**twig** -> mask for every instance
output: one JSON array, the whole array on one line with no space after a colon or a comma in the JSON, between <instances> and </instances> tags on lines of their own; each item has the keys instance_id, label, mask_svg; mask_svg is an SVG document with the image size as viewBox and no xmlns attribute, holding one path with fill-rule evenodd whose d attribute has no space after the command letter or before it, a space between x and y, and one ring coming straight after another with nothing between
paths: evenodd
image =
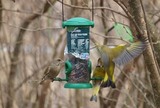
<instances>
[{"instance_id":1,"label":"twig","mask_svg":"<svg viewBox=\"0 0 160 108\"><path fill-rule=\"evenodd\" d=\"M106 17L103 17L97 14L94 15L98 17L99 17L111 22L116 22L112 19L110 19Z\"/></svg>"},{"instance_id":2,"label":"twig","mask_svg":"<svg viewBox=\"0 0 160 108\"><path fill-rule=\"evenodd\" d=\"M100 9L105 9L113 12L117 14L121 15L126 18L128 18L128 17L120 12L118 12L110 8L106 7L94 7L95 10ZM86 10L90 10L91 8L79 6L72 5L64 3L63 4L69 7L74 8ZM59 0L56 0L61 3L63 3Z\"/></svg>"},{"instance_id":3,"label":"twig","mask_svg":"<svg viewBox=\"0 0 160 108\"><path fill-rule=\"evenodd\" d=\"M153 46L151 37L149 31L149 26L147 20L146 14L144 8L142 1L143 0L140 0L140 2L144 16L145 24L147 31L148 38L151 46L151 50L152 50L154 56L153 57L157 68L160 73L160 69L156 58L155 59L156 56L155 55L154 46Z\"/></svg>"},{"instance_id":4,"label":"twig","mask_svg":"<svg viewBox=\"0 0 160 108\"><path fill-rule=\"evenodd\" d=\"M113 18L114 21L117 22L116 19L116 18L113 12L111 11ZM111 6L108 1L107 3L109 7L110 9L111 7Z\"/></svg>"},{"instance_id":5,"label":"twig","mask_svg":"<svg viewBox=\"0 0 160 108\"><path fill-rule=\"evenodd\" d=\"M102 9L101 10L101 14L102 18L101 18L104 29L108 28L107 27L107 25L105 19L104 20L105 14L104 15L105 12L104 11L106 10ZM103 7L104 7L104 0L100 0L100 6Z\"/></svg>"},{"instance_id":6,"label":"twig","mask_svg":"<svg viewBox=\"0 0 160 108\"><path fill-rule=\"evenodd\" d=\"M49 29L53 30L54 29L63 29L61 27L57 28L59 27L55 28L57 27L51 27L37 28L27 28L20 26L9 24L7 23L9 22L1 21L0 22L1 23L5 24L11 27L18 28L22 30L29 31L29 32L33 32L45 30Z\"/></svg>"},{"instance_id":7,"label":"twig","mask_svg":"<svg viewBox=\"0 0 160 108\"><path fill-rule=\"evenodd\" d=\"M124 40L121 38L114 36L105 36L98 33L96 33L92 31L90 32L92 33L105 38L116 39L123 41L130 45L131 43L125 40Z\"/></svg>"},{"instance_id":8,"label":"twig","mask_svg":"<svg viewBox=\"0 0 160 108\"><path fill-rule=\"evenodd\" d=\"M133 98L130 96L128 92L124 91L123 93L127 95L131 102L134 107L135 108L137 108L135 103L134 102ZM125 84L120 80L119 80L122 85ZM121 92L122 92L122 91L121 90Z\"/></svg>"},{"instance_id":9,"label":"twig","mask_svg":"<svg viewBox=\"0 0 160 108\"><path fill-rule=\"evenodd\" d=\"M2 108L5 108L4 104L3 99L2 87L2 83L0 81L0 93L1 97L0 95L1 101Z\"/></svg>"},{"instance_id":10,"label":"twig","mask_svg":"<svg viewBox=\"0 0 160 108\"><path fill-rule=\"evenodd\" d=\"M58 48L58 47L62 41L65 33L66 33L66 29L63 29L60 33L60 35L58 39L55 43L54 46L55 46L54 50L55 50L52 56L52 58L56 57L58 55L59 56L61 56L57 54L59 53L56 52Z\"/></svg>"},{"instance_id":11,"label":"twig","mask_svg":"<svg viewBox=\"0 0 160 108\"><path fill-rule=\"evenodd\" d=\"M54 11L60 10L58 9L55 10L54 8L54 5L52 4L50 0L47 0L48 4L51 6ZM61 16L62 17L62 14L60 14ZM58 13L57 11L56 13ZM64 15L64 17L65 17L65 16ZM62 19L63 18L61 18L61 19Z\"/></svg>"},{"instance_id":12,"label":"twig","mask_svg":"<svg viewBox=\"0 0 160 108\"><path fill-rule=\"evenodd\" d=\"M139 88L137 85L138 84L135 84L127 74L118 66L117 67L126 77L126 78L130 80L130 81L139 92L142 93L142 94L144 98L148 104L149 105L150 105L154 108L156 107L147 99L147 98L143 91L140 89Z\"/></svg>"},{"instance_id":13,"label":"twig","mask_svg":"<svg viewBox=\"0 0 160 108\"><path fill-rule=\"evenodd\" d=\"M105 17L100 16L100 15L97 14L95 15L101 18L109 20L107 21L118 23L124 25L128 27L130 27L130 26L121 22L116 21L113 19L109 19Z\"/></svg>"},{"instance_id":14,"label":"twig","mask_svg":"<svg viewBox=\"0 0 160 108\"><path fill-rule=\"evenodd\" d=\"M160 21L160 16L154 23L154 25L157 25Z\"/></svg>"},{"instance_id":15,"label":"twig","mask_svg":"<svg viewBox=\"0 0 160 108\"><path fill-rule=\"evenodd\" d=\"M11 64L10 69L10 71L8 79L8 88L7 92L10 98L8 98L6 104L6 108L12 108L13 106L14 101L13 101L15 97L15 93L14 89L16 76L18 65L16 64ZM19 60L20 51L21 49L22 43L16 43L14 48L12 57L10 58L11 62L12 63L18 60ZM26 19L25 20L21 25L22 27L27 28L28 28L32 21L36 20L34 19L41 17L38 15L33 15L31 16ZM23 41L23 38L25 37L23 37L26 31L21 29L17 35L16 41ZM50 6L48 6L47 2L46 2L43 7L44 11L43 9L43 14L44 14L49 10Z\"/></svg>"},{"instance_id":16,"label":"twig","mask_svg":"<svg viewBox=\"0 0 160 108\"><path fill-rule=\"evenodd\" d=\"M22 86L24 84L30 79L34 76L41 70L45 68L47 66L53 62L51 61L45 64L41 67L37 69L30 75L26 78L16 87L15 88L14 90L15 92L19 90Z\"/></svg>"},{"instance_id":17,"label":"twig","mask_svg":"<svg viewBox=\"0 0 160 108\"><path fill-rule=\"evenodd\" d=\"M109 98L108 97L104 97L100 96L101 97L105 100L103 101L107 100L115 102L118 102L118 100ZM133 108L125 103L122 103L122 105L124 105L128 108Z\"/></svg>"},{"instance_id":18,"label":"twig","mask_svg":"<svg viewBox=\"0 0 160 108\"><path fill-rule=\"evenodd\" d=\"M118 0L114 0L124 11L132 22L133 22L137 31L140 35L143 35L143 32L142 31L133 17L130 13L126 8L125 5Z\"/></svg>"},{"instance_id":19,"label":"twig","mask_svg":"<svg viewBox=\"0 0 160 108\"><path fill-rule=\"evenodd\" d=\"M25 14L33 14L45 17L52 19L60 19L52 16L50 16L37 12L35 12L23 10L15 10L4 8L0 8L1 11L6 11L18 13Z\"/></svg>"},{"instance_id":20,"label":"twig","mask_svg":"<svg viewBox=\"0 0 160 108\"><path fill-rule=\"evenodd\" d=\"M101 9L101 15L102 17L101 18L103 26L105 30L105 33L103 34L108 35L109 31L106 31L107 27L107 24L105 20L105 10L103 9ZM103 7L104 7L104 0L100 0L100 6ZM108 38L105 38L103 44L106 44L108 40ZM110 30L112 30L111 28ZM110 7L109 6L109 8L110 8ZM113 25L113 27L114 27L114 26Z\"/></svg>"}]
</instances>

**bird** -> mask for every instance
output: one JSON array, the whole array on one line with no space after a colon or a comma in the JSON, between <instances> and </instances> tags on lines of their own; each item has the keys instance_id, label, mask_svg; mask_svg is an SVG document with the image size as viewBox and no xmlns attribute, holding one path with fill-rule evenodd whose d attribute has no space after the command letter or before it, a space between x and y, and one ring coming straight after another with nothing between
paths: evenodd
<instances>
[{"instance_id":1,"label":"bird","mask_svg":"<svg viewBox=\"0 0 160 108\"><path fill-rule=\"evenodd\" d=\"M138 56L144 51L147 46L147 41L144 39L140 39L142 40L138 40L130 44L131 45L125 44L120 44L114 47L115 48L110 48L109 46L105 45L100 45L96 43L95 43L97 48L100 53L100 55L102 62L104 66L104 69L105 73L104 78L102 82L101 87L109 87L111 86L112 88L116 88L114 74L114 70L115 66L119 66L124 65Z\"/></svg>"},{"instance_id":2,"label":"bird","mask_svg":"<svg viewBox=\"0 0 160 108\"><path fill-rule=\"evenodd\" d=\"M43 76L39 84L43 84L45 82L43 81L49 80L53 82L54 81L54 77L55 79L56 77L59 73L60 71L64 66L64 61L62 59L58 58L59 59L53 60L53 61L50 65L45 68Z\"/></svg>"},{"instance_id":3,"label":"bird","mask_svg":"<svg viewBox=\"0 0 160 108\"><path fill-rule=\"evenodd\" d=\"M101 78L102 80L92 80L93 88L92 87L93 92L92 97L91 95L90 101L94 101L97 102L97 96L99 92L101 85L101 83L103 79L105 75L104 66L103 68L102 62L100 57L97 62L97 64L93 72L92 78Z\"/></svg>"}]
</instances>

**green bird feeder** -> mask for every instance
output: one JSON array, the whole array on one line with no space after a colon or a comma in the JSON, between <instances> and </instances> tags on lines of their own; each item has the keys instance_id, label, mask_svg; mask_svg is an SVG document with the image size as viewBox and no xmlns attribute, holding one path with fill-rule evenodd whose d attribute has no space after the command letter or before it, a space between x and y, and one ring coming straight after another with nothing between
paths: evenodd
<instances>
[{"instance_id":1,"label":"green bird feeder","mask_svg":"<svg viewBox=\"0 0 160 108\"><path fill-rule=\"evenodd\" d=\"M92 84L90 83L91 69L91 62L89 58L90 50L90 37L89 35L90 27L94 27L94 22L89 20L85 18L80 17L76 17L74 18L68 19L68 20L63 22L62 25L63 28L67 28L67 43L65 51L65 56L69 57L68 58L65 62L65 69L66 79L67 83L63 86L66 88L83 89L89 88L92 88Z\"/></svg>"}]
</instances>

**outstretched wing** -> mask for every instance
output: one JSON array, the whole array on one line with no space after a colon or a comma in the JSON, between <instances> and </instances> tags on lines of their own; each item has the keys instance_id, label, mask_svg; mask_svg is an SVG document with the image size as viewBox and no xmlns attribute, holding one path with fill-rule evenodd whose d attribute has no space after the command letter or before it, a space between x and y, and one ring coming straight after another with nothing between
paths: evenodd
<instances>
[{"instance_id":1,"label":"outstretched wing","mask_svg":"<svg viewBox=\"0 0 160 108\"><path fill-rule=\"evenodd\" d=\"M122 52L117 58L113 60L116 64L116 65L120 65L118 66L123 65L127 63L132 60L138 56L145 50L147 46L147 42L140 41L136 41L138 42L133 43Z\"/></svg>"}]
</instances>

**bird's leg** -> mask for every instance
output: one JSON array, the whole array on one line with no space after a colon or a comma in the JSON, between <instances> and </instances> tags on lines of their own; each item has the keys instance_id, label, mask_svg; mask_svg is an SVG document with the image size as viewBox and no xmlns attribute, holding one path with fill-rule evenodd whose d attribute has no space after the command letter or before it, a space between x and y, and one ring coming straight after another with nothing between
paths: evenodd
<instances>
[{"instance_id":1,"label":"bird's leg","mask_svg":"<svg viewBox=\"0 0 160 108\"><path fill-rule=\"evenodd\" d=\"M100 88L100 85L98 83L97 85L93 87L93 94L90 99L90 101L94 101L97 102L97 96L99 92Z\"/></svg>"},{"instance_id":2,"label":"bird's leg","mask_svg":"<svg viewBox=\"0 0 160 108\"><path fill-rule=\"evenodd\" d=\"M109 76L108 78L108 74L109 73L105 72L104 82L108 80Z\"/></svg>"},{"instance_id":3,"label":"bird's leg","mask_svg":"<svg viewBox=\"0 0 160 108\"><path fill-rule=\"evenodd\" d=\"M110 82L108 71L105 71L105 76L101 84L101 87L109 87L111 84L111 80Z\"/></svg>"},{"instance_id":4,"label":"bird's leg","mask_svg":"<svg viewBox=\"0 0 160 108\"><path fill-rule=\"evenodd\" d=\"M112 63L111 64L107 70L107 72L105 72L105 76L103 81L101 85L101 87L107 87L111 86L112 88L116 88L114 74L114 69L115 65L116 64Z\"/></svg>"},{"instance_id":5,"label":"bird's leg","mask_svg":"<svg viewBox=\"0 0 160 108\"><path fill-rule=\"evenodd\" d=\"M111 85L109 85L113 88L116 88L115 81L114 72L115 64L113 62L110 67L109 65L109 76L111 81Z\"/></svg>"}]
</instances>

